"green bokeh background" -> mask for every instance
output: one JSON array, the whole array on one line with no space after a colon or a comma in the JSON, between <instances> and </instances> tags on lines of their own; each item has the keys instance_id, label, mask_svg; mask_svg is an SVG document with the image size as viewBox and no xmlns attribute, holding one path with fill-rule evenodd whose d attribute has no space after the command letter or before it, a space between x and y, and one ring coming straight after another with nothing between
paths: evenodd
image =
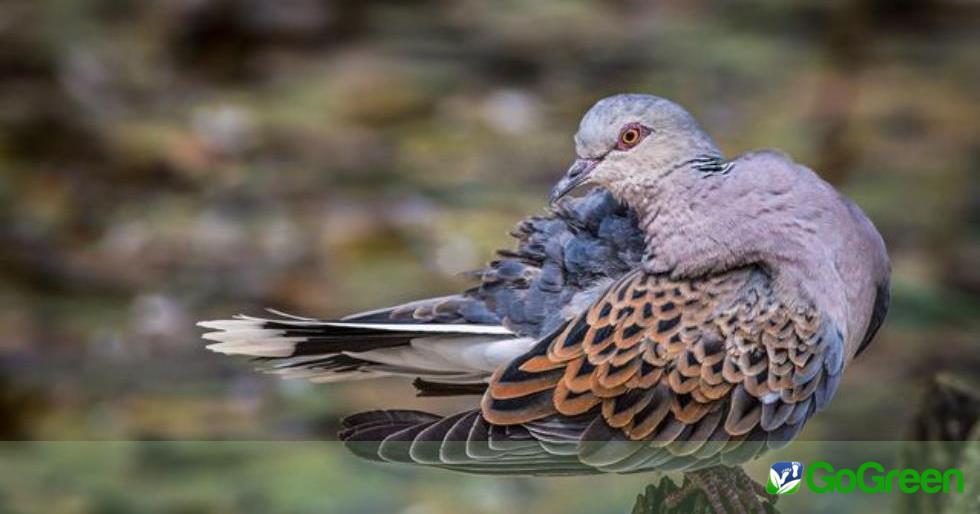
<instances>
[{"instance_id":1,"label":"green bokeh background","mask_svg":"<svg viewBox=\"0 0 980 514\"><path fill-rule=\"evenodd\" d=\"M294 486L295 476L321 474L323 491L361 471L333 442L324 445L325 456L280 442L331 439L340 417L357 410L393 406L452 412L459 400L418 400L404 381L321 387L255 374L248 363L204 352L194 321L270 307L320 318L455 291L470 283L458 273L481 266L495 250L512 244L507 232L521 217L541 213L548 190L573 157L571 138L582 112L601 96L626 91L657 93L689 107L729 155L764 147L781 148L837 185L864 208L887 240L894 267L894 306L876 343L849 369L832 407L809 423L803 440L900 440L907 438L933 376L940 371L975 378L980 368L980 101L980 7L955 0L749 2L534 1L176 0L7 0L0 3L0 436L9 440L268 440L235 452L163 449L157 465L151 444L89 442L92 453L5 451L3 470L43 468L69 482L132 460L166 467L171 450L182 473L164 473L156 488L196 498L183 512L244 511L204 484L219 475L222 490L246 503L256 475L278 492L254 504L259 511L324 512L315 487ZM420 511L403 502L330 505L345 512L457 512L466 487L489 488L479 497L519 503L473 504L471 511L558 510L523 498L565 498L589 506L589 495L549 481L483 481L402 470L388 474L374 470L366 484L379 502L432 495ZM46 512L170 511L169 496L143 495L120 475L105 474L106 496L75 495ZM624 512L637 491L605 478L595 512ZM0 510L31 510L28 503L6 477L0 480Z\"/></svg>"}]
</instances>

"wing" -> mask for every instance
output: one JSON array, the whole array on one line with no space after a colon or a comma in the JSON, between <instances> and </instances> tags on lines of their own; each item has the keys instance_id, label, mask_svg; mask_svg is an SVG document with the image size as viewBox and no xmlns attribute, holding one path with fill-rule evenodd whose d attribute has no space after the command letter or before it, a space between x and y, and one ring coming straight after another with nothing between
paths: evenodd
<instances>
[{"instance_id":1,"label":"wing","mask_svg":"<svg viewBox=\"0 0 980 514\"><path fill-rule=\"evenodd\" d=\"M863 338L856 352L855 356L859 355L864 352L876 336L884 321L889 308L891 299L890 290L890 282L887 278L884 282L880 284L876 287L876 294L870 322Z\"/></svg>"},{"instance_id":2,"label":"wing","mask_svg":"<svg viewBox=\"0 0 980 514\"><path fill-rule=\"evenodd\" d=\"M584 463L577 457L574 443L569 447L571 437L577 437L590 423L586 420L547 420L529 423L525 426L502 426L488 424L477 409L443 417L421 412L402 411L373 411L356 414L345 419L339 437L354 454L370 460L431 466L471 473L511 475L520 474L547 475L571 475L596 473L601 471Z\"/></svg>"},{"instance_id":3,"label":"wing","mask_svg":"<svg viewBox=\"0 0 980 514\"><path fill-rule=\"evenodd\" d=\"M762 270L752 267L698 280L677 280L636 270L619 280L587 310L536 344L532 350L494 373L482 405L483 416L492 424L507 425L523 424L556 415L571 417L593 413L628 440L653 442L657 445L688 443L682 452L696 450L706 442L763 438L770 441L788 441L795 437L810 414L826 405L839 383L843 363L841 333L811 307L780 297L770 286L770 279Z\"/></svg>"}]
</instances>

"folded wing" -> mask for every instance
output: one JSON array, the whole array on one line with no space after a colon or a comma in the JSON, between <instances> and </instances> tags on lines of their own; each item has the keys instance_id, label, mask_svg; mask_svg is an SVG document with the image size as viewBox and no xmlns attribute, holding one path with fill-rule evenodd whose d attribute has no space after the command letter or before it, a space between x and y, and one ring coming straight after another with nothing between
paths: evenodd
<instances>
[{"instance_id":1,"label":"folded wing","mask_svg":"<svg viewBox=\"0 0 980 514\"><path fill-rule=\"evenodd\" d=\"M838 384L843 366L841 333L811 307L795 299L780 298L771 288L767 274L751 267L701 279L678 280L637 270L617 282L590 308L535 345L531 351L494 373L483 402L483 415L490 423L507 425L520 424L554 415L575 416L597 411L607 425L631 440L652 441L659 445L691 441L686 451L695 451L706 442L744 438L759 430L772 440L788 441L797 435L807 417L827 404Z\"/></svg>"}]
</instances>

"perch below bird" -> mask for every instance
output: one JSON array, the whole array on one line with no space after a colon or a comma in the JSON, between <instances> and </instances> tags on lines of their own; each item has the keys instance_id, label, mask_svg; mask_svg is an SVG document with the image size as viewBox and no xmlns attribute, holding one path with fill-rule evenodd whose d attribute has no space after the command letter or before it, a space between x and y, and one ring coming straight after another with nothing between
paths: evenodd
<instances>
[{"instance_id":1,"label":"perch below bird","mask_svg":"<svg viewBox=\"0 0 980 514\"><path fill-rule=\"evenodd\" d=\"M478 272L479 285L460 294L425 300L330 321L284 316L278 320L241 316L231 320L201 322L212 351L258 357L272 373L324 382L393 375L412 377L421 395L483 395L474 409L447 417L407 410L362 412L345 419L340 436L360 455L378 460L416 463L478 473L564 474L675 469L688 471L741 462L793 439L813 414L828 405L850 360L866 348L883 321L889 300L889 264L883 240L859 208L810 170L777 151L756 151L728 160L684 108L664 99L646 95L618 95L601 100L585 114L575 138L577 159L552 192L550 214L526 219L516 229L517 246ZM585 183L599 186L583 198L562 198Z\"/></svg>"}]
</instances>

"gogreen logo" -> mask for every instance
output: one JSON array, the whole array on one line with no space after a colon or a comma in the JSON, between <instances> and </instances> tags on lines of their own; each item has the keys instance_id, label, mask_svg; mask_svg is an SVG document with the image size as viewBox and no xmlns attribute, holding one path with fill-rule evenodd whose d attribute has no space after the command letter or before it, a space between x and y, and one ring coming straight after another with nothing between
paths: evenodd
<instances>
[{"instance_id":1,"label":"gogreen logo","mask_svg":"<svg viewBox=\"0 0 980 514\"><path fill-rule=\"evenodd\" d=\"M777 462L771 466L766 489L770 494L782 495L796 492L804 483L809 490L817 494L834 493L852 493L856 491L867 493L889 493L898 492L909 494L921 492L931 494L955 492L962 493L964 489L964 478L961 470L953 468L942 471L933 468L921 470L908 469L892 469L887 471L880 463L873 461L864 462L856 470L847 468L835 469L829 462L817 461L805 468L801 462Z\"/></svg>"},{"instance_id":2,"label":"gogreen logo","mask_svg":"<svg viewBox=\"0 0 980 514\"><path fill-rule=\"evenodd\" d=\"M772 465L770 469L769 478L766 487L768 493L777 495L790 494L799 490L801 483L803 479L804 467L801 462L777 462Z\"/></svg>"}]
</instances>

